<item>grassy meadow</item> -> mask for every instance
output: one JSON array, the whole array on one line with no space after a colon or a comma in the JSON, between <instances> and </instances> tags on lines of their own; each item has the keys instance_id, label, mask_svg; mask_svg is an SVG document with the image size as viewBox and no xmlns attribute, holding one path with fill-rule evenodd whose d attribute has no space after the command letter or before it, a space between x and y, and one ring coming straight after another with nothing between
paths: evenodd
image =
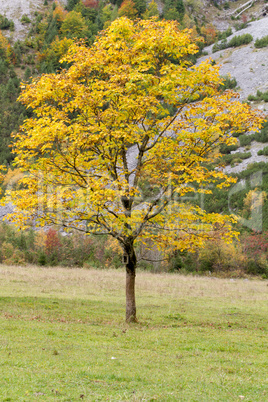
<instances>
[{"instance_id":1,"label":"grassy meadow","mask_svg":"<svg viewBox=\"0 0 268 402\"><path fill-rule=\"evenodd\" d=\"M139 324L128 324L124 323L125 307L125 276L122 270L98 270L30 267L13 267L0 265L0 401L165 401L268 401L268 341L267 337L268 321L268 280L223 279L137 272L137 304Z\"/></svg>"}]
</instances>

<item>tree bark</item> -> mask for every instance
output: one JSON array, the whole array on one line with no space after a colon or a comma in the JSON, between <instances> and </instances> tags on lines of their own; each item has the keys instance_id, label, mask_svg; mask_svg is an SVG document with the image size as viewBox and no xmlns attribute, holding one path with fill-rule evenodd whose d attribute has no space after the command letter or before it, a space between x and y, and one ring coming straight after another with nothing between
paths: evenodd
<instances>
[{"instance_id":1,"label":"tree bark","mask_svg":"<svg viewBox=\"0 0 268 402\"><path fill-rule=\"evenodd\" d=\"M124 250L125 250L126 266L126 322L137 322L136 313L135 290L135 286L136 268L137 262L133 242L125 245Z\"/></svg>"}]
</instances>

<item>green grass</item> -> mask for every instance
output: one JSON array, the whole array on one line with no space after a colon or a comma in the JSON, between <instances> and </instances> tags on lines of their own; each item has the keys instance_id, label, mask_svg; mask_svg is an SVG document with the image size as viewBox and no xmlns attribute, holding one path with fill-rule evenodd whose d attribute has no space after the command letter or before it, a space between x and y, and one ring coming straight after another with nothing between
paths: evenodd
<instances>
[{"instance_id":1,"label":"green grass","mask_svg":"<svg viewBox=\"0 0 268 402\"><path fill-rule=\"evenodd\" d=\"M268 323L267 300L267 281L221 279L137 272L137 292L138 324L125 324L124 319L124 272L119 270L97 270L0 266L0 401L220 401L264 401L268 399L267 336Z\"/></svg>"}]
</instances>

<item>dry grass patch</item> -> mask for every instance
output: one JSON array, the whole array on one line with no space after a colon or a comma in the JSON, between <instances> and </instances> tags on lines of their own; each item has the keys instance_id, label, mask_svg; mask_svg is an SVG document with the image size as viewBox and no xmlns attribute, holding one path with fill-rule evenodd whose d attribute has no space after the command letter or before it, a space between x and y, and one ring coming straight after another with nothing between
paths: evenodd
<instances>
[{"instance_id":1,"label":"dry grass patch","mask_svg":"<svg viewBox=\"0 0 268 402\"><path fill-rule=\"evenodd\" d=\"M10 287L16 288L19 293L25 296L37 296L44 294L62 298L87 298L93 296L100 296L102 292L120 296L124 295L125 277L125 273L123 269L109 269L102 270L98 269L64 268L48 268L32 266L22 267L13 267L2 265L0 267L0 275L1 293L4 297L10 295ZM161 296L166 296L172 298L202 297L209 298L231 300L258 301L256 300L268 301L268 280L228 279L222 279L214 277L203 277L163 273L153 274L142 271L137 273L137 295L141 297L148 295L156 297Z\"/></svg>"}]
</instances>

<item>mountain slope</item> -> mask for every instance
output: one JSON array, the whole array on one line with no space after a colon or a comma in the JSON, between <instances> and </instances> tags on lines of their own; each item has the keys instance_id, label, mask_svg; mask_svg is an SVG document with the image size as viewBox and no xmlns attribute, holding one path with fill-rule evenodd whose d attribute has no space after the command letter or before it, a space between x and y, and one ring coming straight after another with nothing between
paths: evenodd
<instances>
[{"instance_id":1,"label":"mountain slope","mask_svg":"<svg viewBox=\"0 0 268 402\"><path fill-rule=\"evenodd\" d=\"M27 33L29 29L27 25L21 22L21 17L25 14L31 18L34 14L36 12L42 11L44 7L44 0L13 0L9 1L5 0L0 0L0 14L4 15L9 19L13 20L15 26L15 30L8 36L13 40L23 39ZM67 3L67 0L59 0L60 3L65 4Z\"/></svg>"},{"instance_id":2,"label":"mountain slope","mask_svg":"<svg viewBox=\"0 0 268 402\"><path fill-rule=\"evenodd\" d=\"M249 23L247 28L237 31L227 38L228 41L235 36L246 34L251 34L254 40L247 45L243 45L237 48L229 48L212 53L213 44L203 50L209 54L197 60L199 63L206 58L210 57L214 60L221 66L220 73L224 76L229 75L237 80L237 85L236 91L240 92L241 100L245 101L249 95L255 95L257 91L268 92L268 47L258 49L254 47L254 41L268 35L268 17L264 17L263 19ZM231 153L239 153L249 151L252 157L245 159L233 167L229 166L225 169L230 173L237 173L242 171L249 165L256 162L268 162L268 157L263 155L258 155L258 152L265 147L268 143L260 143L253 141L250 146L244 147L240 147ZM256 107L268 114L268 103L263 101L258 103L253 102L251 107Z\"/></svg>"},{"instance_id":3,"label":"mountain slope","mask_svg":"<svg viewBox=\"0 0 268 402\"><path fill-rule=\"evenodd\" d=\"M228 37L228 41L235 36L246 34L251 34L253 38L253 42L247 45L244 45L238 48L229 48L212 53L213 45L209 46L204 49L208 54L208 56L213 58L217 63L221 65L221 74L224 75L230 74L232 77L236 78L241 99L246 99L248 95L255 94L257 90L266 91L268 90L268 47L257 49L254 46L254 41L261 38L266 35L268 35L268 16L260 20L249 23L248 27L233 33L232 35ZM208 57L206 56L198 60L201 61Z\"/></svg>"}]
</instances>

